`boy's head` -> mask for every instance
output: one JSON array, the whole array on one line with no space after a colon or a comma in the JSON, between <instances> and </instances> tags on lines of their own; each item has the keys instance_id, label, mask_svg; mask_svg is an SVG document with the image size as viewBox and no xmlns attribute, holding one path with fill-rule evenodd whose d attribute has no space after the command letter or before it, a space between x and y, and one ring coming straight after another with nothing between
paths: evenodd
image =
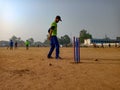
<instances>
[{"instance_id":1,"label":"boy's head","mask_svg":"<svg viewBox=\"0 0 120 90\"><path fill-rule=\"evenodd\" d=\"M59 21L62 21L60 16L56 16L55 20L58 24Z\"/></svg>"}]
</instances>

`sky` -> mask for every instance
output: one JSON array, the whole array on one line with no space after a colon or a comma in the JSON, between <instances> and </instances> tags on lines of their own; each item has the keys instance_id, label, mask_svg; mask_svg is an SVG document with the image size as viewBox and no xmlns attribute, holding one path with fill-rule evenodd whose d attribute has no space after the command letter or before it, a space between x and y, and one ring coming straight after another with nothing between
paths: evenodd
<instances>
[{"instance_id":1,"label":"sky","mask_svg":"<svg viewBox=\"0 0 120 90\"><path fill-rule=\"evenodd\" d=\"M108 37L112 39L116 39L116 37L120 37L120 0L0 0L0 40L7 40L7 41L14 35L18 37L21 37L22 41L32 37L35 41L39 41L43 42L45 40L48 33L48 30L57 15L60 15L63 21L58 23L58 37L64 36L66 34L70 36L71 39L74 36L78 37L79 36L79 32L83 29L87 30L88 33L92 34L93 38L104 38L106 34Z\"/></svg>"}]
</instances>

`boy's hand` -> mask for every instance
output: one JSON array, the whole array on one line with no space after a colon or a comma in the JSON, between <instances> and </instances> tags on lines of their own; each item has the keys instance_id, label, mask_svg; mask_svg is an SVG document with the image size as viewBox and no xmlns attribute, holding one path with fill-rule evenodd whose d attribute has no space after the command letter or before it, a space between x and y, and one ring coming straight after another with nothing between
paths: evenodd
<instances>
[{"instance_id":1,"label":"boy's hand","mask_svg":"<svg viewBox=\"0 0 120 90\"><path fill-rule=\"evenodd\" d=\"M50 37L47 39L50 40L52 38Z\"/></svg>"},{"instance_id":2,"label":"boy's hand","mask_svg":"<svg viewBox=\"0 0 120 90\"><path fill-rule=\"evenodd\" d=\"M53 31L54 30L50 29L50 32L48 36L48 40L52 39L51 38L51 36Z\"/></svg>"},{"instance_id":3,"label":"boy's hand","mask_svg":"<svg viewBox=\"0 0 120 90\"><path fill-rule=\"evenodd\" d=\"M50 34L48 37L48 40L52 39L51 38Z\"/></svg>"}]
</instances>

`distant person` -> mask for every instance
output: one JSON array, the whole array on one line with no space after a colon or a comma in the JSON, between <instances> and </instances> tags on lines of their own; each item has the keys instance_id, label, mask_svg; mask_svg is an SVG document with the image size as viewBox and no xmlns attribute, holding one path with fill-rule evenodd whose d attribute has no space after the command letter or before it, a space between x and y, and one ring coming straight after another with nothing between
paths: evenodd
<instances>
[{"instance_id":1,"label":"distant person","mask_svg":"<svg viewBox=\"0 0 120 90\"><path fill-rule=\"evenodd\" d=\"M111 47L111 46L110 42L108 46Z\"/></svg>"},{"instance_id":2,"label":"distant person","mask_svg":"<svg viewBox=\"0 0 120 90\"><path fill-rule=\"evenodd\" d=\"M10 45L10 50L13 50L13 44L14 44L12 40L10 40L9 47Z\"/></svg>"},{"instance_id":3,"label":"distant person","mask_svg":"<svg viewBox=\"0 0 120 90\"><path fill-rule=\"evenodd\" d=\"M102 44L101 42L101 47L104 48L103 42Z\"/></svg>"},{"instance_id":4,"label":"distant person","mask_svg":"<svg viewBox=\"0 0 120 90\"><path fill-rule=\"evenodd\" d=\"M15 49L17 49L18 45L17 41L16 43L15 41Z\"/></svg>"},{"instance_id":5,"label":"distant person","mask_svg":"<svg viewBox=\"0 0 120 90\"><path fill-rule=\"evenodd\" d=\"M25 43L26 47L26 50L30 49L29 48L29 41L27 39Z\"/></svg>"},{"instance_id":6,"label":"distant person","mask_svg":"<svg viewBox=\"0 0 120 90\"><path fill-rule=\"evenodd\" d=\"M52 23L50 28L48 32L49 32L49 35L48 40L49 38L51 47L47 57L50 58L52 58L52 56L51 56L55 48L56 48L56 59L61 59L61 57L59 55L60 52L59 49L60 46L57 38L57 23L60 21L62 21L60 16L56 16L55 21Z\"/></svg>"},{"instance_id":7,"label":"distant person","mask_svg":"<svg viewBox=\"0 0 120 90\"><path fill-rule=\"evenodd\" d=\"M94 43L93 42L93 47L96 48L96 44Z\"/></svg>"},{"instance_id":8,"label":"distant person","mask_svg":"<svg viewBox=\"0 0 120 90\"><path fill-rule=\"evenodd\" d=\"M115 47L117 47L117 43L115 43Z\"/></svg>"},{"instance_id":9,"label":"distant person","mask_svg":"<svg viewBox=\"0 0 120 90\"><path fill-rule=\"evenodd\" d=\"M38 47L40 47L39 43L37 46Z\"/></svg>"}]
</instances>

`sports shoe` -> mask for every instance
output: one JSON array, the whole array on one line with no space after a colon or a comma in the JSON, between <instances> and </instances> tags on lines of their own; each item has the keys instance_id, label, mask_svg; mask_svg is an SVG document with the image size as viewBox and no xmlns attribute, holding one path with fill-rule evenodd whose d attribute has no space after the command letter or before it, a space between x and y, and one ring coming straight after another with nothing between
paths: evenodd
<instances>
[{"instance_id":1,"label":"sports shoe","mask_svg":"<svg viewBox=\"0 0 120 90\"><path fill-rule=\"evenodd\" d=\"M60 57L56 57L57 60L62 60L62 58Z\"/></svg>"},{"instance_id":2,"label":"sports shoe","mask_svg":"<svg viewBox=\"0 0 120 90\"><path fill-rule=\"evenodd\" d=\"M47 59L52 59L54 57L50 56L46 56L49 58Z\"/></svg>"}]
</instances>

